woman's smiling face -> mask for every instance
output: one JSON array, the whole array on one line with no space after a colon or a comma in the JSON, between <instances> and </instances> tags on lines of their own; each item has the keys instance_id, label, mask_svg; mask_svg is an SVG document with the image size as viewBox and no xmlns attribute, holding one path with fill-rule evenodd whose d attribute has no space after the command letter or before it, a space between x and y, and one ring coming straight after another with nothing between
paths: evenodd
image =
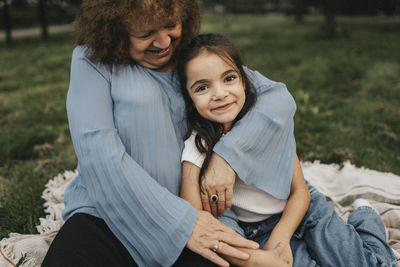
<instances>
[{"instance_id":1,"label":"woman's smiling face","mask_svg":"<svg viewBox=\"0 0 400 267\"><path fill-rule=\"evenodd\" d=\"M132 31L130 35L130 47L129 52L132 59L141 66L161 72L168 72L172 71L171 59L180 42L182 34L182 24L174 22L175 23L165 23L161 25L149 25L140 30Z\"/></svg>"},{"instance_id":2,"label":"woman's smiling face","mask_svg":"<svg viewBox=\"0 0 400 267\"><path fill-rule=\"evenodd\" d=\"M203 117L211 121L221 123L224 127L224 132L230 131L233 122L241 110L245 102L245 88L241 77L237 69L233 64L229 64L226 60L217 55L203 50L201 53L187 63L186 68L186 72L187 82L186 87L198 113Z\"/></svg>"}]
</instances>

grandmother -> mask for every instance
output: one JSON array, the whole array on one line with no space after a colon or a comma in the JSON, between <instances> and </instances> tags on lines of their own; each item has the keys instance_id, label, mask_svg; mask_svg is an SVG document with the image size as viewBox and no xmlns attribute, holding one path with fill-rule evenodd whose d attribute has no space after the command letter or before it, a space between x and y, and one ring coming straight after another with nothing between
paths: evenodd
<instances>
[{"instance_id":1,"label":"grandmother","mask_svg":"<svg viewBox=\"0 0 400 267\"><path fill-rule=\"evenodd\" d=\"M180 93L176 75L172 74L178 49L198 33L201 21L197 0L88 0L83 2L75 22L78 46L74 49L72 57L70 85L67 98L67 111L72 140L78 161L78 174L65 191L65 209L62 214L66 222L51 245L42 266L216 266L227 266L228 262L220 256L246 260L250 256L244 251L258 248L258 244L245 239L223 224L206 211L198 212L186 201L178 197L181 177L181 154L187 126L184 116L184 100ZM259 102L247 122L239 123L218 143L202 184L204 204L205 209L219 214L230 207L234 180L237 172L241 177L262 175L264 163L268 156L247 152L255 148L261 151L271 143L268 137L264 137L262 125L266 123L264 107L274 100L274 88L259 88ZM209 203L209 197L213 194L219 194L218 206ZM271 250L271 262L279 260L279 250ZM250 128L255 129L249 134L246 130ZM260 75L256 79L266 79Z\"/></svg>"}]
</instances>

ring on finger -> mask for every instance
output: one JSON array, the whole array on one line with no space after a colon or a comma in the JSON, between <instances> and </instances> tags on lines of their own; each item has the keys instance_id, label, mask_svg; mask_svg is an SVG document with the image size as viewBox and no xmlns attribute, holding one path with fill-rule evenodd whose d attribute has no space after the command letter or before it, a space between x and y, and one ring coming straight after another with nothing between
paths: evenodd
<instances>
[{"instance_id":1,"label":"ring on finger","mask_svg":"<svg viewBox=\"0 0 400 267\"><path fill-rule=\"evenodd\" d=\"M212 251L216 253L218 249L219 248L218 243L215 243L212 249Z\"/></svg>"},{"instance_id":2,"label":"ring on finger","mask_svg":"<svg viewBox=\"0 0 400 267\"><path fill-rule=\"evenodd\" d=\"M214 203L216 203L218 200L218 196L216 194L212 194L210 197L210 201Z\"/></svg>"}]
</instances>

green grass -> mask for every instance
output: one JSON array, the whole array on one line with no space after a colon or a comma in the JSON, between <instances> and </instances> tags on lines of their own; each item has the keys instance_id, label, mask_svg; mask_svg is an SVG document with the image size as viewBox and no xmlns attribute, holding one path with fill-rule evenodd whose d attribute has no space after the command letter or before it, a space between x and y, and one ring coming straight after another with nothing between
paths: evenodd
<instances>
[{"instance_id":1,"label":"green grass","mask_svg":"<svg viewBox=\"0 0 400 267\"><path fill-rule=\"evenodd\" d=\"M70 139L65 109L65 101L69 80L69 70L71 51L73 43L71 34L53 35L51 40L46 43L34 38L27 40L16 40L15 45L7 48L3 45L0 49L0 96L1 102L0 111L1 115L0 128L0 237L4 237L10 232L35 233L39 217L43 216L41 193L44 189L44 184L52 177L66 169L75 169L76 161Z\"/></svg>"},{"instance_id":2,"label":"green grass","mask_svg":"<svg viewBox=\"0 0 400 267\"><path fill-rule=\"evenodd\" d=\"M295 130L298 152L301 160L320 160L327 163L340 163L348 159L358 166L400 174L400 68L400 18L339 18L339 26L335 37L326 36L320 17L307 18L306 23L299 25L294 23L292 19L281 16L237 16L216 17L206 16L202 32L220 32L230 36L245 54L249 66L261 72L271 79L284 82L295 98L298 107L295 119ZM65 99L68 87L70 58L73 47L72 34L53 35L47 43L35 38L16 40L12 47L6 47L0 43L0 196L0 239L10 232L35 233L39 217L44 216L41 195L46 182L60 172L75 168L76 162L70 138L65 110Z\"/></svg>"}]
</instances>

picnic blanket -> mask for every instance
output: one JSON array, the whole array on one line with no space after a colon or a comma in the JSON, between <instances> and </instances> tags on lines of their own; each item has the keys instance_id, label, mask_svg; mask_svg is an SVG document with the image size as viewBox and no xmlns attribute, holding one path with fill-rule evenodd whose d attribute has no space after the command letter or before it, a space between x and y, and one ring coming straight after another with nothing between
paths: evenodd
<instances>
[{"instance_id":1,"label":"picnic blanket","mask_svg":"<svg viewBox=\"0 0 400 267\"><path fill-rule=\"evenodd\" d=\"M336 204L336 210L341 217L346 220L348 215L352 210L352 202L358 198L368 199L374 208L380 215L388 231L388 242L395 254L400 267L400 177L390 173L384 173L364 168L358 168L348 162L341 166L333 164L322 164L317 161L312 163L307 162L302 164L304 175L307 180L330 200ZM40 218L40 224L37 228L39 234L29 235L14 233L0 241L0 267L10 267L14 266L27 267L39 266L43 260L47 250L57 232L64 223L61 217L61 212L64 208L63 199L64 190L68 183L76 176L77 172L67 171L50 180L47 184L42 196L45 200L44 208L47 214L46 218Z\"/></svg>"}]
</instances>

